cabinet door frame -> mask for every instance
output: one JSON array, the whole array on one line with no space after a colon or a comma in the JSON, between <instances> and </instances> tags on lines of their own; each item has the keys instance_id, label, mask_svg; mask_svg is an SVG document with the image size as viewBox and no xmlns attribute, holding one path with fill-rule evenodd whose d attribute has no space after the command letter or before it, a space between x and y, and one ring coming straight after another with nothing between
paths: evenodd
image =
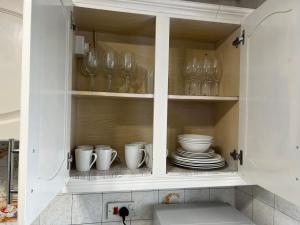
<instances>
[{"instance_id":1,"label":"cabinet door frame","mask_svg":"<svg viewBox=\"0 0 300 225\"><path fill-rule=\"evenodd\" d=\"M64 6L62 1L58 0L54 1L29 0L24 2L23 29L22 76L20 141L18 209L18 224L23 225L30 225L33 221L51 201L62 189L65 185L68 176L67 165L67 154L68 144L67 140L68 132L67 126L68 110L68 77L70 73L69 62L69 56L70 46L68 46L70 35L70 10Z\"/></svg>"},{"instance_id":2,"label":"cabinet door frame","mask_svg":"<svg viewBox=\"0 0 300 225\"><path fill-rule=\"evenodd\" d=\"M297 65L296 61L299 57L300 48L296 40L300 39L300 32L296 29L300 12L300 3L294 0L283 2L279 0L268 0L262 5L242 23L242 27L245 31L245 45L241 45L240 112L240 130L239 145L244 154L243 165L239 166L238 172L243 179L250 184L256 184L300 206L299 189L300 165L297 161L300 157L298 136L300 131L297 127L299 120L299 100L300 92L298 87L300 80L297 75Z\"/></svg>"}]
</instances>

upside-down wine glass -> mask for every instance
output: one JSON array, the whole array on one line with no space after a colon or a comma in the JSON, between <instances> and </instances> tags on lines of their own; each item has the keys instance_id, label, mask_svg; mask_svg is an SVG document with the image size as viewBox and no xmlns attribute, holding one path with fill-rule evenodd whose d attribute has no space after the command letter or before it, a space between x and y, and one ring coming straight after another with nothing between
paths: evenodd
<instances>
[{"instance_id":1,"label":"upside-down wine glass","mask_svg":"<svg viewBox=\"0 0 300 225\"><path fill-rule=\"evenodd\" d=\"M93 42L92 46L87 45L88 47L86 50L86 52L83 58L83 62L81 66L81 73L85 76L90 78L90 82L89 87L91 91L95 91L96 90L95 83L95 78L99 69L100 65L100 62L98 54L96 47L96 34L97 33L93 32Z\"/></svg>"},{"instance_id":2,"label":"upside-down wine glass","mask_svg":"<svg viewBox=\"0 0 300 225\"><path fill-rule=\"evenodd\" d=\"M106 89L108 92L112 92L112 77L115 70L117 66L117 55L115 51L113 49L109 48L104 52L103 60L104 60L103 66L106 73L107 78L107 82Z\"/></svg>"},{"instance_id":3,"label":"upside-down wine glass","mask_svg":"<svg viewBox=\"0 0 300 225\"><path fill-rule=\"evenodd\" d=\"M128 93L130 88L131 82L131 77L135 69L136 65L135 56L133 52L127 51L123 51L122 53L121 51L120 62L120 67L121 69L124 73L124 79L123 84L120 89L120 92L126 92Z\"/></svg>"}]
</instances>

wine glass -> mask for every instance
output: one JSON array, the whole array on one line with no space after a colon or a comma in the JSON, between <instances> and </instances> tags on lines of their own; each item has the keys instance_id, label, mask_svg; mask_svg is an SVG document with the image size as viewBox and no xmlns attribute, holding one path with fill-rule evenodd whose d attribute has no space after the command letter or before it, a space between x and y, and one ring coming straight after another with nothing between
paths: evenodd
<instances>
[{"instance_id":1,"label":"wine glass","mask_svg":"<svg viewBox=\"0 0 300 225\"><path fill-rule=\"evenodd\" d=\"M134 72L136 65L135 57L134 53L133 53L129 51L123 51L125 52L121 52L120 61L120 67L122 71L123 69L124 75L124 81L122 87L120 88L120 92L129 92L131 77L133 72Z\"/></svg>"},{"instance_id":2,"label":"wine glass","mask_svg":"<svg viewBox=\"0 0 300 225\"><path fill-rule=\"evenodd\" d=\"M197 95L201 95L202 94L201 89L202 87L201 86L203 81L205 77L204 74L205 74L204 71L204 60L201 58L199 58L197 62L197 70L196 75L198 82L198 86Z\"/></svg>"},{"instance_id":3,"label":"wine glass","mask_svg":"<svg viewBox=\"0 0 300 225\"><path fill-rule=\"evenodd\" d=\"M212 63L211 59L210 59L206 56L205 56L203 64L204 80L201 87L201 91L203 96L210 96L211 94L211 90L213 75L213 70Z\"/></svg>"},{"instance_id":4,"label":"wine glass","mask_svg":"<svg viewBox=\"0 0 300 225\"><path fill-rule=\"evenodd\" d=\"M83 62L81 66L81 73L85 76L90 78L90 89L91 91L95 91L96 90L95 83L95 78L97 74L100 64L100 62L99 57L95 48L93 46L92 48L88 48L83 58Z\"/></svg>"},{"instance_id":5,"label":"wine glass","mask_svg":"<svg viewBox=\"0 0 300 225\"><path fill-rule=\"evenodd\" d=\"M104 71L106 72L107 80L107 86L106 84L107 91L111 92L112 90L112 77L115 70L117 66L117 56L116 52L113 49L109 48L104 53L103 57L104 63L103 62Z\"/></svg>"},{"instance_id":6,"label":"wine glass","mask_svg":"<svg viewBox=\"0 0 300 225\"><path fill-rule=\"evenodd\" d=\"M218 84L220 84L220 80L222 75L221 66L220 60L219 60L215 58L213 61L213 66L212 64L213 70L213 81L211 89L211 94L214 96L218 96L219 94L220 85Z\"/></svg>"},{"instance_id":7,"label":"wine glass","mask_svg":"<svg viewBox=\"0 0 300 225\"><path fill-rule=\"evenodd\" d=\"M192 60L186 62L185 67L184 73L185 75L185 95L194 95L195 91L195 84L196 86L195 76L197 72L197 58L195 57L193 57ZM193 85L193 89L192 87Z\"/></svg>"}]
</instances>

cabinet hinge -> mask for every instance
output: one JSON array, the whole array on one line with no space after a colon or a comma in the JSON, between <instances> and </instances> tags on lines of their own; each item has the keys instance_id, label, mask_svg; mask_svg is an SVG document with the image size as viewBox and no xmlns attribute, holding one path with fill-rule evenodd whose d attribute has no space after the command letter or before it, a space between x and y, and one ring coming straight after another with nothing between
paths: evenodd
<instances>
[{"instance_id":1,"label":"cabinet hinge","mask_svg":"<svg viewBox=\"0 0 300 225\"><path fill-rule=\"evenodd\" d=\"M68 152L67 157L67 169L70 170L72 161L73 161L73 158L71 152Z\"/></svg>"},{"instance_id":2,"label":"cabinet hinge","mask_svg":"<svg viewBox=\"0 0 300 225\"><path fill-rule=\"evenodd\" d=\"M70 17L70 28L71 30L76 31L76 27L77 29L75 21L73 14L73 13L71 10Z\"/></svg>"},{"instance_id":3,"label":"cabinet hinge","mask_svg":"<svg viewBox=\"0 0 300 225\"><path fill-rule=\"evenodd\" d=\"M230 156L235 160L239 160L240 161L240 165L243 165L243 150L240 150L239 154L234 148L234 151L232 152L230 152Z\"/></svg>"},{"instance_id":4,"label":"cabinet hinge","mask_svg":"<svg viewBox=\"0 0 300 225\"><path fill-rule=\"evenodd\" d=\"M243 30L242 33L242 35L237 37L236 38L233 42L232 45L236 47L237 49L240 45L240 44L244 45L245 43L245 30Z\"/></svg>"}]
</instances>

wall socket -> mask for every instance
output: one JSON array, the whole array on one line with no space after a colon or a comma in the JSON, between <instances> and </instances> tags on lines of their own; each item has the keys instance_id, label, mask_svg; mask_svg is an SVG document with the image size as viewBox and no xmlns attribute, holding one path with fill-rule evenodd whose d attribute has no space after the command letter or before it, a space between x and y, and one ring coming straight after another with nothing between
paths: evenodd
<instances>
[{"instance_id":1,"label":"wall socket","mask_svg":"<svg viewBox=\"0 0 300 225\"><path fill-rule=\"evenodd\" d=\"M120 208L125 207L127 207L129 211L129 215L127 218L127 219L131 219L134 215L135 211L134 202L130 201L122 202L111 202L107 203L107 219L112 219L116 221L121 220L121 216L120 218L119 213Z\"/></svg>"}]
</instances>

